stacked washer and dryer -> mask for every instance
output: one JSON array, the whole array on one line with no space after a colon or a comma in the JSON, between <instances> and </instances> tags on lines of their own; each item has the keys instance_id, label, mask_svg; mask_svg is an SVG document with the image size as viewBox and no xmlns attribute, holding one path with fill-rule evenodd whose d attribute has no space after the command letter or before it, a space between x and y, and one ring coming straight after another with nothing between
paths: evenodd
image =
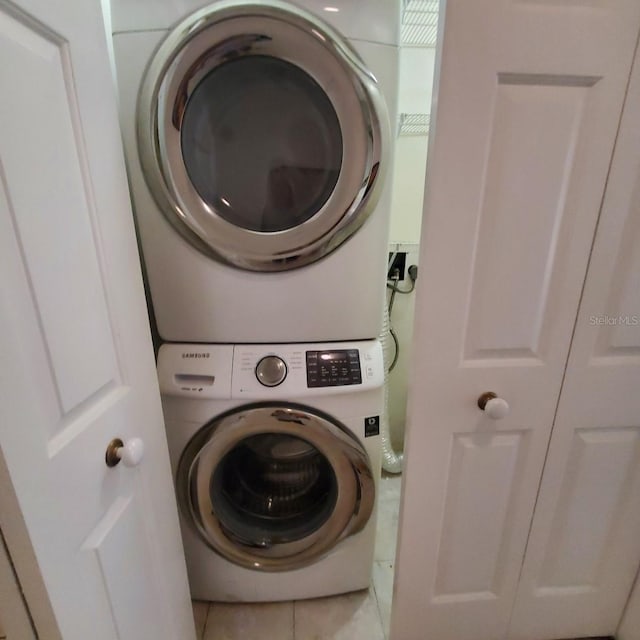
<instances>
[{"instance_id":1,"label":"stacked washer and dryer","mask_svg":"<svg viewBox=\"0 0 640 640\"><path fill-rule=\"evenodd\" d=\"M379 336L383 308L390 192L385 176L390 170L389 114L394 122L397 97L399 5L388 0L282 1L112 0L112 21L123 134L135 214L159 348L157 366L192 596L203 600L260 601L308 598L365 588L369 584L374 551L384 373Z\"/></svg>"}]
</instances>

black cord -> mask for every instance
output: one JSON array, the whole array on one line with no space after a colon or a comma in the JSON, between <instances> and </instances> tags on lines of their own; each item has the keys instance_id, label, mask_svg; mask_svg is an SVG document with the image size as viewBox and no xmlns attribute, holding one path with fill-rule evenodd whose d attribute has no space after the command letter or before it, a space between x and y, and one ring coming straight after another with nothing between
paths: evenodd
<instances>
[{"instance_id":1,"label":"black cord","mask_svg":"<svg viewBox=\"0 0 640 640\"><path fill-rule=\"evenodd\" d=\"M397 290L394 285L394 287L391 287L392 292L389 300L388 305L389 323L391 320L391 315L393 307L395 296L397 292Z\"/></svg>"},{"instance_id":2,"label":"black cord","mask_svg":"<svg viewBox=\"0 0 640 640\"><path fill-rule=\"evenodd\" d=\"M391 289L397 293L404 294L409 294L413 292L415 288L415 280L411 280L411 284L409 288L405 290L399 288L397 280L391 280L387 282L387 288Z\"/></svg>"},{"instance_id":3,"label":"black cord","mask_svg":"<svg viewBox=\"0 0 640 640\"><path fill-rule=\"evenodd\" d=\"M389 367L388 372L390 373L395 367L399 358L399 354L400 350L399 342L394 330L390 325L389 332L394 342L395 351L393 359Z\"/></svg>"},{"instance_id":4,"label":"black cord","mask_svg":"<svg viewBox=\"0 0 640 640\"><path fill-rule=\"evenodd\" d=\"M411 284L409 288L403 290L398 287L398 278L393 278L387 281L387 288L391 289L391 295L388 304L389 328L389 332L394 342L395 351L393 359L388 369L389 374L395 367L398 361L400 352L400 347L398 338L391 324L391 316L396 293L405 294L411 294L414 290L417 277L417 266L413 265L408 268L408 274L411 281ZM399 276L399 272L397 270L393 274Z\"/></svg>"}]
</instances>

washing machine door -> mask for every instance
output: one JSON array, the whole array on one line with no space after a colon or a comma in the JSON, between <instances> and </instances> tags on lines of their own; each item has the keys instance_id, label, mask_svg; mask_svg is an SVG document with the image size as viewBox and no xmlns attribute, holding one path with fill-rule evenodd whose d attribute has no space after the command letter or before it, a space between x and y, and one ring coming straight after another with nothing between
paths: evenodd
<instances>
[{"instance_id":1,"label":"washing machine door","mask_svg":"<svg viewBox=\"0 0 640 640\"><path fill-rule=\"evenodd\" d=\"M328 551L340 540L361 530L372 515L375 496L375 484L367 452L345 427L329 417L307 408L290 404L250 406L232 411L215 419L198 432L185 448L178 466L177 477L178 499L184 514L204 541L223 557L239 565L256 570L272 571L289 570L304 566Z\"/></svg>"},{"instance_id":2,"label":"washing machine door","mask_svg":"<svg viewBox=\"0 0 640 640\"><path fill-rule=\"evenodd\" d=\"M388 133L387 111L376 80L356 54L336 32L308 12L283 2L270 1L253 4L233 0L213 3L180 23L161 44L147 69L138 102L138 142L143 171L151 191L165 216L187 240L207 255L247 270L281 271L312 263L335 249L360 227L375 206L380 191Z\"/></svg>"}]
</instances>

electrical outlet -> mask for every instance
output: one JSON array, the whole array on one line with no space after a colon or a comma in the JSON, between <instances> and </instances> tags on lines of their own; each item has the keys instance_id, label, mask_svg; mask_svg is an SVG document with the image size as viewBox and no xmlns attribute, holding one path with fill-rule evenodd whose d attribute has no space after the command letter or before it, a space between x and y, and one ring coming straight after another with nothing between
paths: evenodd
<instances>
[{"instance_id":1,"label":"electrical outlet","mask_svg":"<svg viewBox=\"0 0 640 640\"><path fill-rule=\"evenodd\" d=\"M406 276L406 262L407 252L397 252L393 261L388 270L387 277L389 280L394 279L400 281L404 280ZM394 254L389 252L388 257L388 264ZM398 277L394 278L394 273L397 269L398 273Z\"/></svg>"}]
</instances>

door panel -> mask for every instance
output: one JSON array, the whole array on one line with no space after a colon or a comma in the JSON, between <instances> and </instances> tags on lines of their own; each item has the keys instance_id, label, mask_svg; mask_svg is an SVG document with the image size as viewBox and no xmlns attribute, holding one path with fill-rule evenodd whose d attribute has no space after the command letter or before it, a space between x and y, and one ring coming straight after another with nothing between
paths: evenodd
<instances>
[{"instance_id":1,"label":"door panel","mask_svg":"<svg viewBox=\"0 0 640 640\"><path fill-rule=\"evenodd\" d=\"M154 559L148 548L148 538L141 515L144 511L138 503L135 495L117 498L98 525L91 533L83 545L83 549L93 555L104 578L104 594L114 614L118 638L136 638L140 631L140 617L145 616L145 637L160 638L166 633L166 621L164 613L153 609L163 599L158 589L160 575L155 569ZM122 549L137 548L136 554L124 554ZM126 590L122 586L123 576L126 576Z\"/></svg>"},{"instance_id":2,"label":"door panel","mask_svg":"<svg viewBox=\"0 0 640 640\"><path fill-rule=\"evenodd\" d=\"M5 93L2 106L3 130L3 168L6 184L9 188L14 221L33 297L36 301L61 411L66 413L117 376L110 327L90 220L86 213L96 208L86 169L87 158L84 151L68 43L40 24L35 30L14 16L2 12L0 16L0 57L14 62L4 68L2 81L13 89ZM86 308L85 313L62 317L63 310L80 307ZM34 158L39 158L37 180L23 179L34 173ZM72 348L79 343L85 346L81 350Z\"/></svg>"},{"instance_id":3,"label":"door panel","mask_svg":"<svg viewBox=\"0 0 640 640\"><path fill-rule=\"evenodd\" d=\"M194 632L138 259L125 176L115 102L99 2L67 2L57 7L44 0L24 0L19 4L0 2L0 57L11 62L0 66L0 278L0 350L3 364L0 376L0 446L9 477L8 485L18 501L18 513L1 512L0 525L5 531L5 519L24 520L24 537L32 548L58 630L35 621L39 638L153 640L159 637L192 638ZM137 435L146 443L145 458L137 469L105 466L105 448L114 436L127 441ZM33 578L18 577L32 593ZM12 539L6 538L13 556Z\"/></svg>"},{"instance_id":4,"label":"door panel","mask_svg":"<svg viewBox=\"0 0 640 640\"><path fill-rule=\"evenodd\" d=\"M619 252L615 259L613 273L611 277L611 284L604 307L607 312L604 316L588 320L597 326L594 350L591 361L594 365L598 364L605 365L614 363L607 359L615 358L615 362L621 364L625 361L632 363L640 356L640 315L631 312L638 310L640 295L640 247L637 242L640 237L640 217L637 213L640 209L640 176L636 176L634 191L631 196L633 201L628 205L629 209L622 227Z\"/></svg>"},{"instance_id":5,"label":"door panel","mask_svg":"<svg viewBox=\"0 0 640 640\"><path fill-rule=\"evenodd\" d=\"M640 250L640 63L637 54L595 239L548 456L534 518L509 638L537 640L544 638L614 635L640 562L640 441L640 326Z\"/></svg>"},{"instance_id":6,"label":"door panel","mask_svg":"<svg viewBox=\"0 0 640 640\"><path fill-rule=\"evenodd\" d=\"M513 515L514 486L519 482L521 457L526 453L526 434L505 432L498 434L456 435L453 439L448 484L450 491L443 518L435 588L435 600L442 602L468 599L470 593L479 598L493 598L499 592L505 566L505 535Z\"/></svg>"},{"instance_id":7,"label":"door panel","mask_svg":"<svg viewBox=\"0 0 640 640\"><path fill-rule=\"evenodd\" d=\"M435 124L431 130L421 249L421 270L416 311L416 336L408 412L407 460L392 631L395 640L432 636L442 640L493 640L506 636L588 260L640 24L640 6L632 0L609 2L522 2L509 0L449 1L443 4L435 97ZM492 420L477 407L478 396L490 390L509 401L511 413L501 421Z\"/></svg>"},{"instance_id":8,"label":"door panel","mask_svg":"<svg viewBox=\"0 0 640 640\"><path fill-rule=\"evenodd\" d=\"M584 104L589 98L588 88L596 82L589 78L499 74L488 146L489 151L479 216L465 345L465 359L494 359L533 358L529 365L542 364L549 347L547 333L562 300L552 297L554 279L561 278L566 271L567 247L577 211L566 207L566 196L570 189L576 145L582 134Z\"/></svg>"},{"instance_id":9,"label":"door panel","mask_svg":"<svg viewBox=\"0 0 640 640\"><path fill-rule=\"evenodd\" d=\"M552 544L548 545L542 563L538 592L542 593L546 588L591 589L598 579L599 570L607 552L607 545L620 523L616 518L620 513L629 508L628 500L638 482L639 469L635 465L638 456L640 429L603 429L575 430L571 445L564 478L551 528Z\"/></svg>"}]
</instances>

